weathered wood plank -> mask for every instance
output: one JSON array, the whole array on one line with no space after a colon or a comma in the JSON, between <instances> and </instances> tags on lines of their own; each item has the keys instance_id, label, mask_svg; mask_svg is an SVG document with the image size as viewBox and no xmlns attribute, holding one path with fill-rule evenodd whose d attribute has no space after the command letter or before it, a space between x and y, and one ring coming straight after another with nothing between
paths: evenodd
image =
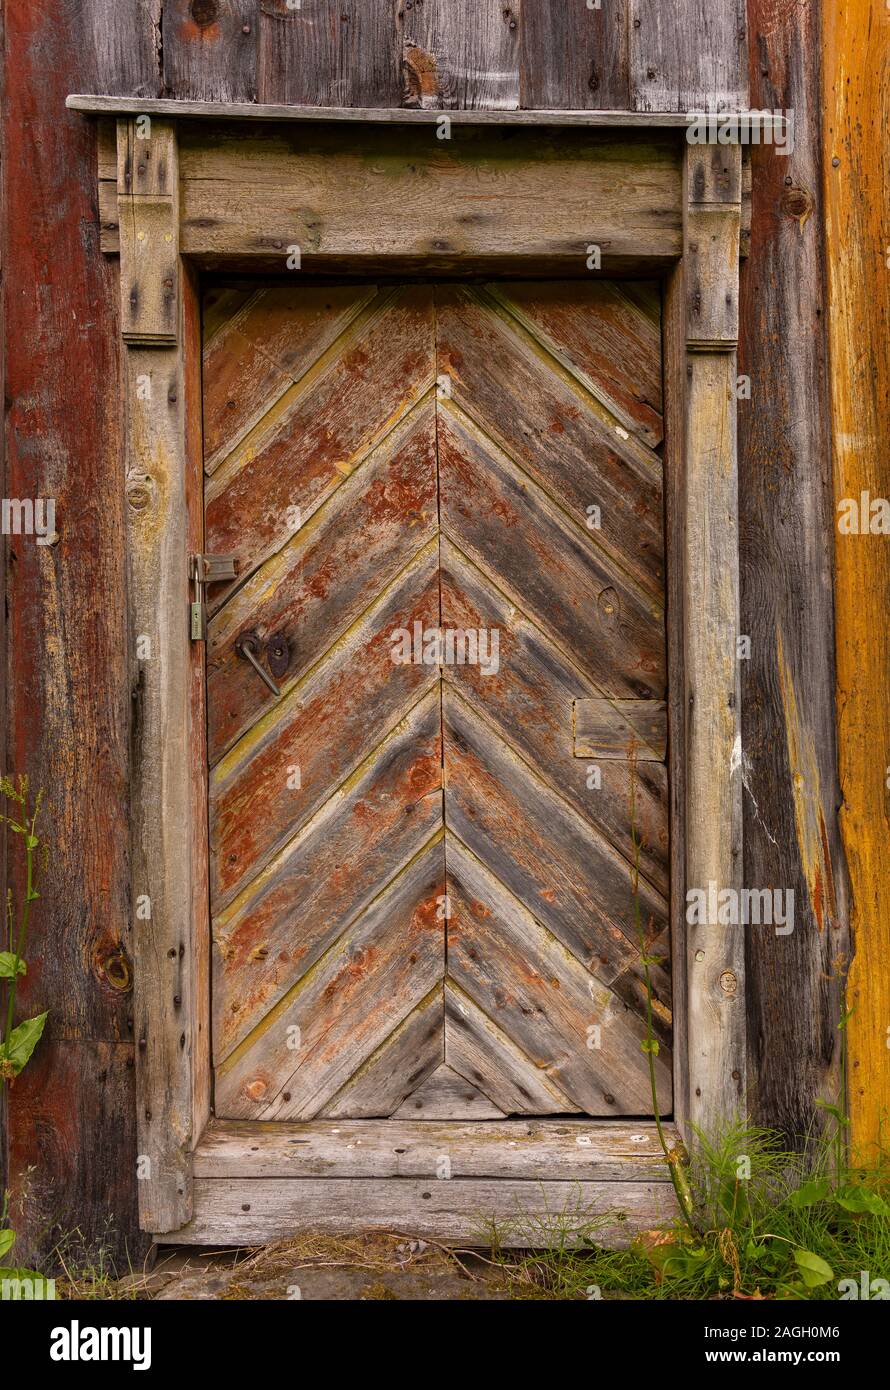
<instances>
[{"instance_id":1,"label":"weathered wood plank","mask_svg":"<svg viewBox=\"0 0 890 1390\"><path fill-rule=\"evenodd\" d=\"M741 222L739 254L741 259L745 258L750 254L751 246L753 194L753 181L751 151L750 147L743 148L742 159Z\"/></svg>"},{"instance_id":2,"label":"weathered wood plank","mask_svg":"<svg viewBox=\"0 0 890 1390\"><path fill-rule=\"evenodd\" d=\"M630 108L628 0L609 0L595 8L576 0L571 3L553 4L551 0L521 0L521 52L520 99L522 108Z\"/></svg>"},{"instance_id":3,"label":"weathered wood plank","mask_svg":"<svg viewBox=\"0 0 890 1390\"><path fill-rule=\"evenodd\" d=\"M112 180L100 180L98 187L98 209L100 244L101 251L108 255L119 255L120 248L119 229L119 211L116 179Z\"/></svg>"},{"instance_id":4,"label":"weathered wood plank","mask_svg":"<svg viewBox=\"0 0 890 1390\"><path fill-rule=\"evenodd\" d=\"M257 96L260 102L353 107L398 107L400 98L399 47L395 6L390 3L369 3L365 0L302 0L301 5L288 5L287 0L264 0L259 9L258 64Z\"/></svg>"},{"instance_id":5,"label":"weathered wood plank","mask_svg":"<svg viewBox=\"0 0 890 1390\"><path fill-rule=\"evenodd\" d=\"M681 250L680 162L676 139L655 134L619 137L569 130L520 137L495 130L466 130L459 140L436 141L427 130L405 130L395 146L387 129L371 125L359 132L320 126L299 132L286 126L269 127L261 138L229 125L184 124L180 131L183 250L221 264L227 258L285 269L290 246L299 245L305 267L324 268L325 258L348 257L353 272L376 257L409 257L421 262L465 255L487 257L521 255L554 259L583 271L591 243L601 246L604 269L633 257L674 258ZM528 211L521 219L512 211L518 204Z\"/></svg>"},{"instance_id":6,"label":"weathered wood plank","mask_svg":"<svg viewBox=\"0 0 890 1390\"><path fill-rule=\"evenodd\" d=\"M862 1160L873 1165L886 1141L886 1122L890 1107L890 973L887 969L887 942L890 931L890 891L886 863L890 826L890 707L887 696L890 665L890 542L886 517L881 534L872 515L870 533L865 534L863 511L877 498L886 515L890 496L890 376L886 348L890 318L885 195L890 174L886 134L890 45L890 14L876 3L856 0L845 6L829 6L824 12L822 39L825 84L823 172L826 215L834 491L838 520L835 542L837 586L837 703L840 742L841 822L851 881L853 957L848 982L849 1098L852 1146ZM859 534L842 528L839 518L851 516L849 498L859 503Z\"/></svg>"},{"instance_id":7,"label":"weathered wood plank","mask_svg":"<svg viewBox=\"0 0 890 1390\"><path fill-rule=\"evenodd\" d=\"M425 1081L443 1061L443 1001L441 984L437 986L379 1046L324 1108L323 1116L331 1118L391 1116L414 1089ZM388 1150L392 1153L392 1130L382 1129L381 1138L389 1134ZM360 1127L357 1136L361 1142L364 1132Z\"/></svg>"},{"instance_id":8,"label":"weathered wood plank","mask_svg":"<svg viewBox=\"0 0 890 1390\"><path fill-rule=\"evenodd\" d=\"M441 826L441 753L439 693L433 689L378 748L359 776L329 799L321 813L252 881L233 904L214 921L214 1053L223 1059L317 960L348 923L368 907L375 895L422 847Z\"/></svg>"},{"instance_id":9,"label":"weathered wood plank","mask_svg":"<svg viewBox=\"0 0 890 1390\"><path fill-rule=\"evenodd\" d=\"M736 427L736 343L738 319L738 259L741 183L739 146L727 147L721 164L690 142L686 149L684 173L684 255L681 281L685 299L684 481L682 629L684 671L686 907L685 920L688 1084L683 1098L691 1123L707 1136L718 1132L746 1107L746 1021L744 999L745 938L750 926L741 912L743 766L740 709L738 462ZM728 899L730 918L720 916Z\"/></svg>"},{"instance_id":10,"label":"weathered wood plank","mask_svg":"<svg viewBox=\"0 0 890 1390\"><path fill-rule=\"evenodd\" d=\"M257 86L257 29L263 10L254 0L165 0L163 11L163 69L165 90L173 98L230 102L249 102L255 98Z\"/></svg>"},{"instance_id":11,"label":"weathered wood plank","mask_svg":"<svg viewBox=\"0 0 890 1390\"><path fill-rule=\"evenodd\" d=\"M324 507L296 534L290 544L270 560L210 619L207 666L215 700L210 739L212 760L248 726L277 703L237 651L235 644L246 631L255 634L264 647L274 639L283 644L283 655L275 670L279 689L287 692L324 654L402 568L437 532L437 502L434 403L428 400L385 440L379 451L346 480ZM312 416L310 409L299 412L293 436L295 446L288 455L285 440L280 454L296 468L302 454L300 424ZM250 525L245 524L241 553L250 558ZM373 387L376 375L367 372L368 386Z\"/></svg>"},{"instance_id":12,"label":"weathered wood plank","mask_svg":"<svg viewBox=\"0 0 890 1390\"><path fill-rule=\"evenodd\" d=\"M709 894L711 888L737 894L742 885L741 764L738 635L738 493L734 393L736 365L734 353L689 353L687 363L685 581L684 612L687 733L686 891ZM710 920L692 920L690 909L686 909L690 1120L706 1133L714 1132L745 1105L744 927Z\"/></svg>"},{"instance_id":13,"label":"weathered wood plank","mask_svg":"<svg viewBox=\"0 0 890 1390\"><path fill-rule=\"evenodd\" d=\"M134 1012L137 1052L138 1129L140 1152L151 1165L139 1185L140 1217L144 1230L175 1231L191 1214L190 1150L210 1103L206 1069L207 1038L200 1042L195 1029L207 1006L205 847L200 829L204 808L203 683L199 652L190 644L187 626L189 555L202 548L201 447L195 429L197 420L200 308L195 280L187 275L177 296L177 320L173 345L164 345L156 332L155 305L147 304L148 323L142 317L140 299L133 304L124 385L127 427L126 479L131 677L134 694L132 745L132 893L136 966ZM152 122L151 159L142 151L135 157L132 124L119 126L119 189L148 187L149 192L122 196L122 204L148 202L168 219L153 230L166 242L165 263L177 262L175 192L164 201L163 190L176 185L175 135L160 122ZM122 266L133 265L141 220L125 217L122 228Z\"/></svg>"},{"instance_id":14,"label":"weathered wood plank","mask_svg":"<svg viewBox=\"0 0 890 1390\"><path fill-rule=\"evenodd\" d=\"M460 824L446 842L450 912L448 942L448 976L502 1029L577 1107L590 1115L644 1113L652 1108L646 1060L639 1044L645 1033L645 1022L613 997L608 959L570 952L542 917L526 908L514 884L505 882L496 857L475 842L472 856L455 837L461 830ZM670 1052L659 1053L656 1068L660 1103L665 1112L670 1108ZM561 882L562 876L551 870L550 882ZM485 855L492 870L475 856Z\"/></svg>"},{"instance_id":15,"label":"weathered wood plank","mask_svg":"<svg viewBox=\"0 0 890 1390\"><path fill-rule=\"evenodd\" d=\"M445 1054L447 1063L461 1076L480 1088L506 1115L570 1113L579 1109L559 1088L545 1070L537 1066L452 980L445 985Z\"/></svg>"},{"instance_id":16,"label":"weathered wood plank","mask_svg":"<svg viewBox=\"0 0 890 1390\"><path fill-rule=\"evenodd\" d=\"M740 156L740 146L706 142L692 145L686 152L686 192L687 206L735 205L740 203L743 190L743 160Z\"/></svg>"},{"instance_id":17,"label":"weathered wood plank","mask_svg":"<svg viewBox=\"0 0 890 1390\"><path fill-rule=\"evenodd\" d=\"M667 684L669 739L668 747L670 854L669 860L670 946L673 1009L672 1042L674 1053L674 1119L682 1134L687 1135L689 1067L687 1029L688 1008L686 954L686 702L685 656L683 639L686 541L686 402L687 380L686 322L687 311L685 278L682 259L665 280L662 311L665 406L664 470L666 535L671 538L666 555L666 608L668 624L668 680Z\"/></svg>"},{"instance_id":18,"label":"weathered wood plank","mask_svg":"<svg viewBox=\"0 0 890 1390\"><path fill-rule=\"evenodd\" d=\"M478 1088L443 1063L408 1096L392 1117L396 1121L425 1118L432 1120L447 1118L458 1120L472 1120L481 1121L504 1118L503 1112Z\"/></svg>"},{"instance_id":19,"label":"weathered wood plank","mask_svg":"<svg viewBox=\"0 0 890 1390\"><path fill-rule=\"evenodd\" d=\"M140 1151L136 1131L136 1109L133 1084L133 1046L129 1036L119 1041L77 1037L49 1037L45 1034L27 1066L8 1093L11 1124L8 1149L10 1212L17 1233L16 1258L40 1259L44 1269L58 1269L57 1243L82 1239L86 1248L91 1240L104 1241L105 1260L124 1277L130 1261L146 1253L149 1239L140 1233L137 1203L136 1158ZM47 1027L61 1031L66 1022L61 1011L72 995L52 982L43 963L40 1008L51 1009ZM120 1002L129 1004L130 980L118 987ZM23 1003L23 1017L34 1011L34 1003Z\"/></svg>"},{"instance_id":20,"label":"weathered wood plank","mask_svg":"<svg viewBox=\"0 0 890 1390\"><path fill-rule=\"evenodd\" d=\"M532 482L528 475L513 467L486 436L448 402L442 401L439 412L439 456L442 530L450 540L556 644L597 688L630 698L662 698L664 691L664 648L662 614L658 602L627 578L621 569Z\"/></svg>"},{"instance_id":21,"label":"weathered wood plank","mask_svg":"<svg viewBox=\"0 0 890 1390\"><path fill-rule=\"evenodd\" d=\"M215 551L237 556L241 583L297 534L393 427L433 387L436 371L433 332L432 295L429 286L417 286L382 294L352 323L331 354L323 354L316 367L283 395L215 471L206 488L208 545ZM209 648L215 659L222 643L213 630ZM263 587L260 575L250 594Z\"/></svg>"},{"instance_id":22,"label":"weathered wood plank","mask_svg":"<svg viewBox=\"0 0 890 1390\"><path fill-rule=\"evenodd\" d=\"M110 180L117 184L118 168L117 129L117 121L110 117L101 117L96 122L96 159L97 175L100 180Z\"/></svg>"},{"instance_id":23,"label":"weathered wood plank","mask_svg":"<svg viewBox=\"0 0 890 1390\"><path fill-rule=\"evenodd\" d=\"M566 282L521 282L514 285L485 286L568 370L577 374L580 381L626 429L636 433L651 449L659 445L663 437L660 320L658 286L649 287L649 298L637 297L635 284L595 280Z\"/></svg>"},{"instance_id":24,"label":"weathered wood plank","mask_svg":"<svg viewBox=\"0 0 890 1390\"><path fill-rule=\"evenodd\" d=\"M68 81L75 81L88 92L103 94L121 94L127 97L159 97L162 91L161 57L163 0L116 0L110 7L106 0L80 0L76 6L67 5L67 14L55 20L58 34L67 41L72 59Z\"/></svg>"},{"instance_id":25,"label":"weathered wood plank","mask_svg":"<svg viewBox=\"0 0 890 1390\"><path fill-rule=\"evenodd\" d=\"M698 350L732 347L738 342L738 287L734 277L730 287L727 283L727 271L737 265L740 229L740 208L738 204L730 206L691 204L687 213L687 249L684 255L684 269L687 294L687 345ZM736 149L734 162L740 169L740 151Z\"/></svg>"},{"instance_id":26,"label":"weathered wood plank","mask_svg":"<svg viewBox=\"0 0 890 1390\"><path fill-rule=\"evenodd\" d=\"M100 245L104 254L119 254L119 215L117 190L118 168L117 141L117 120L103 116L96 121L97 143L97 162Z\"/></svg>"},{"instance_id":27,"label":"weathered wood plank","mask_svg":"<svg viewBox=\"0 0 890 1390\"><path fill-rule=\"evenodd\" d=\"M750 11L759 54L751 69L753 104L794 111L794 155L782 156L766 145L752 150L754 195L751 257L742 267L740 371L750 378L750 400L739 399L741 574L741 632L751 637L751 660L741 661L745 768L744 838L745 884L794 891L795 930L781 939L766 931L745 934L750 1092L754 1119L780 1128L793 1145L825 1122L815 1098L837 1099L842 999L834 961L848 954L846 871L836 815L840 802L836 758L831 452L821 163L835 154L821 124L822 88L818 60L821 26L829 11L812 1L793 11L779 10L768 0L752 0Z\"/></svg>"},{"instance_id":28,"label":"weathered wood plank","mask_svg":"<svg viewBox=\"0 0 890 1390\"><path fill-rule=\"evenodd\" d=\"M421 1121L405 1121L395 1129L385 1121L342 1120L295 1123L235 1121L214 1121L203 1136L195 1157L195 1177L211 1179L433 1177L441 1154L448 1155L453 1178L552 1179L557 1172L566 1180L581 1178L598 1182L665 1181L668 1175L653 1121L624 1122L534 1119L476 1123ZM677 1138L667 1124L669 1143Z\"/></svg>"},{"instance_id":29,"label":"weathered wood plank","mask_svg":"<svg viewBox=\"0 0 890 1390\"><path fill-rule=\"evenodd\" d=\"M260 1245L306 1231L351 1234L373 1230L401 1231L411 1236L484 1246L491 1244L495 1224L500 1247L544 1246L552 1242L562 1247L574 1231L599 1243L625 1247L639 1231L670 1223L676 1218L676 1201L671 1183L570 1181L518 1181L498 1178L443 1181L435 1179L200 1179L195 1183L196 1216L176 1237L181 1244L216 1245Z\"/></svg>"},{"instance_id":30,"label":"weathered wood plank","mask_svg":"<svg viewBox=\"0 0 890 1390\"><path fill-rule=\"evenodd\" d=\"M441 838L418 856L265 1019L261 1029L216 1070L215 1113L230 1118L295 1119L317 1116L365 1060L442 979L445 950L444 920L436 908L445 891L444 847Z\"/></svg>"},{"instance_id":31,"label":"weathered wood plank","mask_svg":"<svg viewBox=\"0 0 890 1390\"><path fill-rule=\"evenodd\" d=\"M591 550L603 551L658 599L662 591L664 550L661 463L657 456L629 434L577 379L562 372L559 359L550 356L516 321L474 290L441 286L436 296L439 371L450 383L445 395L584 528ZM595 338L597 319L585 304L583 338Z\"/></svg>"},{"instance_id":32,"label":"weathered wood plank","mask_svg":"<svg viewBox=\"0 0 890 1390\"><path fill-rule=\"evenodd\" d=\"M515 109L519 104L520 3L511 6L503 0L415 0L397 6L402 32L402 104L412 107L462 109L482 108Z\"/></svg>"},{"instance_id":33,"label":"weathered wood plank","mask_svg":"<svg viewBox=\"0 0 890 1390\"><path fill-rule=\"evenodd\" d=\"M304 105L281 103L244 103L155 99L133 99L123 96L71 93L64 102L69 109L95 114L153 114L187 120L231 120L261 122L407 125L439 125L440 113L433 109ZM500 127L571 128L654 131L685 129L689 124L687 111L607 110L498 110L476 109L449 111L451 125ZM766 111L749 112L742 108L755 131L781 134L787 128L784 115Z\"/></svg>"},{"instance_id":34,"label":"weathered wood plank","mask_svg":"<svg viewBox=\"0 0 890 1390\"><path fill-rule=\"evenodd\" d=\"M438 586L434 540L349 632L332 649L304 683L297 687L216 766L211 775L211 888L216 908L224 906L308 821L349 777L356 776L364 761L437 681L438 668L427 664L393 662L392 632L421 623L424 630L435 627L438 617ZM217 703L212 685L208 697L212 709ZM261 818L251 813L257 804L264 808Z\"/></svg>"},{"instance_id":35,"label":"weathered wood plank","mask_svg":"<svg viewBox=\"0 0 890 1390\"><path fill-rule=\"evenodd\" d=\"M665 701L638 701L598 699L578 699L574 703L574 753L576 757L597 757L604 760L617 759L643 761L663 761L666 753L667 733L667 707Z\"/></svg>"},{"instance_id":36,"label":"weathered wood plank","mask_svg":"<svg viewBox=\"0 0 890 1390\"><path fill-rule=\"evenodd\" d=\"M205 326L212 334L204 353L204 394L203 399L205 467L211 474L223 459L262 418L288 387L300 379L375 295L374 286L295 286L291 288L277 286L260 289L244 302L238 301L233 315L214 333L205 308Z\"/></svg>"},{"instance_id":37,"label":"weathered wood plank","mask_svg":"<svg viewBox=\"0 0 890 1390\"><path fill-rule=\"evenodd\" d=\"M589 822L596 833L610 841L630 863L635 856L630 823L630 772L626 763L603 762L596 778L574 758L571 733L573 699L596 694L593 686L575 667L570 654L563 656L540 628L536 627L443 536L440 547L440 579L443 626L454 628L496 629L499 634L499 671L495 677L483 674L478 664L444 668L443 677L555 791ZM636 775L636 816L642 872L658 890L668 893L667 783L664 769L654 764L639 765Z\"/></svg>"},{"instance_id":38,"label":"weathered wood plank","mask_svg":"<svg viewBox=\"0 0 890 1390\"><path fill-rule=\"evenodd\" d=\"M19 1263L48 1268L58 1237L79 1228L86 1244L101 1242L122 1273L142 1259L146 1245L138 1233L132 1010L133 971L129 913L127 731L129 696L124 588L124 502L120 479L121 439L118 269L100 257L96 224L96 140L90 125L64 111L66 92L81 84L91 61L83 26L96 18L63 0L12 5L4 10L2 255L5 295L5 498L54 498L56 544L37 545L33 536L4 537L7 584L1 684L5 695L2 770L30 775L33 790L44 788L50 811L44 823L53 849L32 916L28 949L31 968L18 987L20 1018L49 1010L45 1033L31 1061L8 1092L7 1130L0 1137L0 1150L8 1153L8 1176ZM122 4L99 37L107 44L130 27L128 59L141 51Z\"/></svg>"},{"instance_id":39,"label":"weathered wood plank","mask_svg":"<svg viewBox=\"0 0 890 1390\"><path fill-rule=\"evenodd\" d=\"M748 106L747 53L745 0L677 0L668 7L659 0L630 0L630 105L637 110L654 112L673 111L743 110Z\"/></svg>"},{"instance_id":40,"label":"weathered wood plank","mask_svg":"<svg viewBox=\"0 0 890 1390\"><path fill-rule=\"evenodd\" d=\"M202 339L204 359L203 375L208 376L207 356L216 337L235 319L258 291L253 281L239 282L218 281L205 284L202 302ZM210 383L204 380L204 388Z\"/></svg>"},{"instance_id":41,"label":"weathered wood plank","mask_svg":"<svg viewBox=\"0 0 890 1390\"><path fill-rule=\"evenodd\" d=\"M205 654L201 644L191 643L188 660L190 721L187 773L190 791L189 819L180 826L181 842L187 847L190 863L192 980L191 1013L185 1033L178 1036L175 1043L189 1053L191 1077L191 1143L193 1148L210 1117L212 1098L211 1049L211 938L209 908L208 786ZM193 554L204 551L203 443L201 425L202 381L201 358L202 326L201 289L195 269L187 265L183 269L186 286L183 307L183 351L185 499L187 512L187 542Z\"/></svg>"},{"instance_id":42,"label":"weathered wood plank","mask_svg":"<svg viewBox=\"0 0 890 1390\"><path fill-rule=\"evenodd\" d=\"M179 259L179 178L175 127L170 122L152 121L149 134L144 134L136 121L120 121L118 128L118 191L119 219L124 222L120 232L121 323L123 340L130 345L168 346L177 344L180 328L181 269Z\"/></svg>"}]
</instances>

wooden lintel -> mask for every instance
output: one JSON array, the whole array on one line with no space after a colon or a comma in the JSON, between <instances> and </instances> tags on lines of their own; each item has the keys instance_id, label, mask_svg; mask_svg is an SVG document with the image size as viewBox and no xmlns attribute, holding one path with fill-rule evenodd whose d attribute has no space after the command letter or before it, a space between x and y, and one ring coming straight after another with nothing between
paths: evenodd
<instances>
[{"instance_id":1,"label":"wooden lintel","mask_svg":"<svg viewBox=\"0 0 890 1390\"><path fill-rule=\"evenodd\" d=\"M670 131L617 131L468 129L443 142L429 126L401 130L397 141L386 127L311 126L299 131L283 123L258 129L248 124L210 121L180 125L178 134L180 253L202 269L350 275L461 274L471 262L474 275L628 273L656 275L682 253L682 144ZM128 200L120 197L116 216L104 161L100 166L101 245L107 253L118 249L118 220ZM513 198L503 199L504 180L510 178ZM520 200L525 212L517 218L514 208Z\"/></svg>"}]
</instances>

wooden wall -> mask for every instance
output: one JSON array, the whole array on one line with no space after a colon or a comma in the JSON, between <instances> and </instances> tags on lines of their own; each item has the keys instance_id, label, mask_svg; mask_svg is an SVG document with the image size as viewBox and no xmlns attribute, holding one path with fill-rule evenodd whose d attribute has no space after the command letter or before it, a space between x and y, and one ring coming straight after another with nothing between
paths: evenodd
<instances>
[{"instance_id":1,"label":"wooden wall","mask_svg":"<svg viewBox=\"0 0 890 1390\"><path fill-rule=\"evenodd\" d=\"M745 766L744 831L745 884L795 889L795 932L779 941L769 933L748 932L746 960L749 1062L754 1116L798 1136L821 1121L813 1100L836 1092L841 995L832 962L848 950L846 886L837 820L839 795L836 766L834 641L832 576L833 534L820 105L820 0L803 0L791 10L769 0L751 0L751 106L794 112L794 149L786 156L764 147L754 151L751 252L741 271L740 371L751 376L751 401L739 401L741 576L741 627L752 639L750 660L742 663L742 713Z\"/></svg>"},{"instance_id":2,"label":"wooden wall","mask_svg":"<svg viewBox=\"0 0 890 1390\"><path fill-rule=\"evenodd\" d=\"M23 1011L51 1010L44 1038L9 1096L9 1164L15 1196L25 1196L28 1243L15 1252L23 1260L53 1244L53 1228L71 1232L86 1219L98 1236L108 1224L110 1246L119 1252L135 1228L135 1121L128 937L128 692L126 687L121 414L118 395L117 270L99 251L95 174L95 131L64 111L65 95L79 83L84 40L68 0L13 0L6 6L3 177L3 244L6 380L4 497L55 497L58 544L38 547L29 536L9 536L5 554L8 617L6 769L26 773L47 792L53 853L27 952L30 968L18 991Z\"/></svg>"},{"instance_id":3,"label":"wooden wall","mask_svg":"<svg viewBox=\"0 0 890 1390\"><path fill-rule=\"evenodd\" d=\"M308 0L297 11L270 0L7 0L4 178L7 339L6 496L55 495L59 545L39 549L17 537L7 550L9 718L6 761L50 792L56 849L32 944L24 1006L52 1010L47 1039L11 1094L10 1169L16 1190L30 1183L28 1254L47 1248L53 1222L98 1236L108 1214L113 1249L136 1251L127 840L128 704L124 635L121 460L117 378L116 265L99 254L93 126L63 109L68 91L366 106L687 109L716 104L735 107L750 104L795 110L795 153L755 152L752 246L743 274L741 370L752 377L753 400L740 403L743 630L752 637L752 656L743 669L746 884L795 888L799 922L791 938L748 938L750 1064L757 1117L797 1135L814 1121L814 1100L836 1085L838 990L830 980L832 958L845 949L846 883L837 830L831 496L822 170L820 0L747 0L723 0L603 0L598 11L577 0Z\"/></svg>"},{"instance_id":4,"label":"wooden wall","mask_svg":"<svg viewBox=\"0 0 890 1390\"><path fill-rule=\"evenodd\" d=\"M295 9L282 0L81 0L82 91L213 100L276 102L358 107L387 106L689 110L711 98L733 109L747 104L744 0L603 0L599 8L588 8L587 0L328 0L305 0Z\"/></svg>"},{"instance_id":5,"label":"wooden wall","mask_svg":"<svg viewBox=\"0 0 890 1390\"><path fill-rule=\"evenodd\" d=\"M886 125L890 91L890 12L882 0L852 0L827 10L825 27L824 174L828 262L827 318L830 326L832 431L836 503L863 497L890 499L890 234L886 215L890 154ZM836 531L840 776L843 799L841 821L852 886L852 930L855 952L849 976L850 1111L854 1144L864 1161L873 1162L879 1136L886 1150L890 1136L890 867L890 535L862 529L856 534Z\"/></svg>"}]
</instances>

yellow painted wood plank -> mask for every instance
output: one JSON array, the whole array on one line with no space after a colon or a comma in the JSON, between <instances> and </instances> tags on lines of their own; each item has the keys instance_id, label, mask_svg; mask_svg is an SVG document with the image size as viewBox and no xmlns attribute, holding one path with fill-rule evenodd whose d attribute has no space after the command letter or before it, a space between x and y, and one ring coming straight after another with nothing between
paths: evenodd
<instances>
[{"instance_id":1,"label":"yellow painted wood plank","mask_svg":"<svg viewBox=\"0 0 890 1390\"><path fill-rule=\"evenodd\" d=\"M823 7L824 137L834 478L838 520L853 513L844 500L855 501L858 527L836 528L837 691L842 830L851 879L853 958L848 980L850 1104L854 1152L871 1160L883 1119L885 1143L890 1117L890 878L887 847L890 840L890 639L890 536L875 532L862 497L890 499L890 359L886 350L890 325L890 227L885 210L890 179L890 146L885 125L890 83L890 17L883 0L852 0Z\"/></svg>"}]
</instances>

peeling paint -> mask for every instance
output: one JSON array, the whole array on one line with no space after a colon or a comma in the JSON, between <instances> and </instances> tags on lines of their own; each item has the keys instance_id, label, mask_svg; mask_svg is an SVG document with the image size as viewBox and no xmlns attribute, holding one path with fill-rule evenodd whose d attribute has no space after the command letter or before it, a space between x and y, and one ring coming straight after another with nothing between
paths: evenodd
<instances>
[{"instance_id":1,"label":"peeling paint","mask_svg":"<svg viewBox=\"0 0 890 1390\"><path fill-rule=\"evenodd\" d=\"M790 669L786 661L781 630L777 628L777 663L786 727L786 744L790 771L796 830L801 862L813 913L820 931L828 924L834 927L838 925L833 876L823 815L818 765L814 740L811 733L801 720L796 691Z\"/></svg>"}]
</instances>

